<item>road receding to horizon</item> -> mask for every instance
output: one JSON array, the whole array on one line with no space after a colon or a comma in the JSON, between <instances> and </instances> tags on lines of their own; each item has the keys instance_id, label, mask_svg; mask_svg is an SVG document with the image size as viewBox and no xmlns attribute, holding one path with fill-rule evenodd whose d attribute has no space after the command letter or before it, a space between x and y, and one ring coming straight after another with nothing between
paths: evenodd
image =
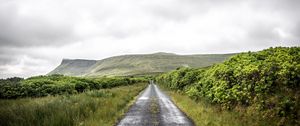
<instances>
[{"instance_id":1,"label":"road receding to horizon","mask_svg":"<svg viewBox=\"0 0 300 126\"><path fill-rule=\"evenodd\" d=\"M155 84L149 84L149 85L139 97L136 102L132 105L128 112L126 113L124 118L116 125L118 126L194 126L193 122L182 112L177 108L167 95L162 92Z\"/></svg>"}]
</instances>

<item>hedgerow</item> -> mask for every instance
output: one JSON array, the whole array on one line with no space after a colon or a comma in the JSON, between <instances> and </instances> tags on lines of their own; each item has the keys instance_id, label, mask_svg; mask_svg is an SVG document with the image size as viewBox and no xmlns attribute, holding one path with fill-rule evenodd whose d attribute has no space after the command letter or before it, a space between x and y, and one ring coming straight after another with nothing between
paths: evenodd
<instances>
[{"instance_id":1,"label":"hedgerow","mask_svg":"<svg viewBox=\"0 0 300 126\"><path fill-rule=\"evenodd\" d=\"M106 88L110 88L118 86L134 84L135 83L148 81L141 77L137 78L131 77L112 77L92 78L74 77L59 75L50 75L48 76L38 76L29 78L24 80L25 79L14 77L16 78L0 79L0 98L10 99L10 98L33 97L39 97L51 95L72 94L80 93L89 90L94 90Z\"/></svg>"},{"instance_id":2,"label":"hedgerow","mask_svg":"<svg viewBox=\"0 0 300 126\"><path fill-rule=\"evenodd\" d=\"M250 106L263 113L265 117L279 117L281 123L288 122L299 124L299 119L300 89L299 91L300 83L300 47L276 47L257 52L248 52L235 55L223 63L214 65L208 68L202 69L181 68L161 75L155 79L159 83L171 89L185 92L186 94L195 99L204 99L212 103L221 105L223 109L233 109L238 106L250 107Z\"/></svg>"}]
</instances>

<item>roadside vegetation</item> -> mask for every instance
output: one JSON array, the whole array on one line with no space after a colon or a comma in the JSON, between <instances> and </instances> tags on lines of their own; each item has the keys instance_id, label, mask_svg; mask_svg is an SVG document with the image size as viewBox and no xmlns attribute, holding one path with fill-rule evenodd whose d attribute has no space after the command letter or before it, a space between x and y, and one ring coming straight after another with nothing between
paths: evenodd
<instances>
[{"instance_id":1,"label":"roadside vegetation","mask_svg":"<svg viewBox=\"0 0 300 126\"><path fill-rule=\"evenodd\" d=\"M27 79L19 78L15 77L6 79L0 79L0 99L9 99L27 97L40 97L52 95L73 94L77 94L85 91L102 89L111 88L115 87L120 86L130 85L139 82L145 82L148 80L143 77L112 77L92 78L74 77L59 75L51 75L47 76L41 76L31 77Z\"/></svg>"},{"instance_id":2,"label":"roadside vegetation","mask_svg":"<svg viewBox=\"0 0 300 126\"><path fill-rule=\"evenodd\" d=\"M188 96L181 92L176 92L171 90L167 88L163 88L165 92L169 95L179 108L194 122L196 126L253 126L262 125L260 126L276 125L276 123L272 122L272 120L265 119L261 118L259 114L255 113L249 113L244 109L240 108L233 111L226 110L222 110L220 106L216 104L212 104L206 101L202 100L198 100L196 101Z\"/></svg>"},{"instance_id":3,"label":"roadside vegetation","mask_svg":"<svg viewBox=\"0 0 300 126\"><path fill-rule=\"evenodd\" d=\"M205 103L218 107L221 113L232 112L238 112L250 119L255 116L259 117L263 122L252 125L300 125L299 119L300 110L299 106L300 102L300 47L276 47L257 52L250 52L238 54L225 61L224 63L217 64L210 67L197 69L185 68L181 68L161 75L156 78L157 82L164 87L174 90L190 97L195 102L186 102L186 99L180 101L175 99L180 105L183 110L194 120L196 124L204 124L200 120L199 123L197 118L203 118L198 116L207 116L202 111L207 111L200 108L194 111L190 111L187 109L194 110L197 106L201 107ZM236 121L236 118L231 119L226 121ZM238 119L244 120L242 116Z\"/></svg>"},{"instance_id":4,"label":"roadside vegetation","mask_svg":"<svg viewBox=\"0 0 300 126\"><path fill-rule=\"evenodd\" d=\"M146 87L147 83L138 83L127 86L122 86L109 89L104 89L88 91L79 94L51 96L36 98L8 99L4 99L0 100L0 126L39 126L43 125L52 126L72 126L76 125L83 126L96 126L94 125L109 126L114 125L121 116L127 111L129 102L133 100L135 96Z\"/></svg>"}]
</instances>

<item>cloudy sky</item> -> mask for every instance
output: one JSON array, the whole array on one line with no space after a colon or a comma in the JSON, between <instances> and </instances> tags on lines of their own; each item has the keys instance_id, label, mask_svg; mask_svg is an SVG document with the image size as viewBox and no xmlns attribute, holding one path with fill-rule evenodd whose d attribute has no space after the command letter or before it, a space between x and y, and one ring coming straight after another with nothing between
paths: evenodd
<instances>
[{"instance_id":1,"label":"cloudy sky","mask_svg":"<svg viewBox=\"0 0 300 126\"><path fill-rule=\"evenodd\" d=\"M0 0L0 78L16 76L26 77L41 74L45 74L55 68L60 63L63 58L67 58L100 59L112 56L124 54L148 53L161 52L168 52L180 54L225 53L245 51L255 51L274 46L300 46L300 0L225 0L182 0Z\"/></svg>"}]
</instances>

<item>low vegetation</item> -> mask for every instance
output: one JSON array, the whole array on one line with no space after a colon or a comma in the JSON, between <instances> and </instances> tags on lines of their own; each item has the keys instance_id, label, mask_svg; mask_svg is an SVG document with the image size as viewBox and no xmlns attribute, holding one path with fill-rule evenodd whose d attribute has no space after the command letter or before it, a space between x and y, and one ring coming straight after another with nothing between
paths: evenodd
<instances>
[{"instance_id":1,"label":"low vegetation","mask_svg":"<svg viewBox=\"0 0 300 126\"><path fill-rule=\"evenodd\" d=\"M51 95L74 94L75 94L90 90L94 90L110 88L120 86L126 85L130 85L139 82L144 82L148 80L142 77L113 77L107 78L109 77L97 78L90 78L74 77L59 75L50 75L48 76L39 76L28 78L29 79L16 78L0 79L0 98L5 99L17 98L26 97L39 97Z\"/></svg>"},{"instance_id":2,"label":"low vegetation","mask_svg":"<svg viewBox=\"0 0 300 126\"><path fill-rule=\"evenodd\" d=\"M276 47L257 52L250 52L238 54L232 57L223 63L214 65L210 67L199 69L183 68L163 74L156 78L157 82L163 86L186 94L196 101L205 101L214 105L219 105L221 110L232 110L234 111L244 109L248 113L256 115L257 113L263 119L270 120L278 125L299 125L300 110L299 106L300 102L300 54L300 47L292 47L288 48L284 47Z\"/></svg>"},{"instance_id":3,"label":"low vegetation","mask_svg":"<svg viewBox=\"0 0 300 126\"><path fill-rule=\"evenodd\" d=\"M114 125L121 117L128 108L128 103L133 100L136 95L146 87L147 83L140 83L127 86L122 86L110 89L102 89L98 90L86 91L83 93L71 95L66 95L50 96L38 98L7 99L0 100L0 126L39 126L43 125L52 126L72 126L76 125L85 126L96 126L94 125L109 126Z\"/></svg>"},{"instance_id":4,"label":"low vegetation","mask_svg":"<svg viewBox=\"0 0 300 126\"><path fill-rule=\"evenodd\" d=\"M182 92L175 92L165 88L166 93L167 93L181 110L185 112L186 115L192 119L196 126L253 126L260 125L264 126L271 125L276 125L276 123L273 123L272 120L267 120L262 118L261 119L259 115L254 113L250 114L245 113L246 111L234 111L227 111L221 110L220 106L218 105L214 105L201 100L196 101L192 99L186 95L181 93Z\"/></svg>"}]
</instances>

